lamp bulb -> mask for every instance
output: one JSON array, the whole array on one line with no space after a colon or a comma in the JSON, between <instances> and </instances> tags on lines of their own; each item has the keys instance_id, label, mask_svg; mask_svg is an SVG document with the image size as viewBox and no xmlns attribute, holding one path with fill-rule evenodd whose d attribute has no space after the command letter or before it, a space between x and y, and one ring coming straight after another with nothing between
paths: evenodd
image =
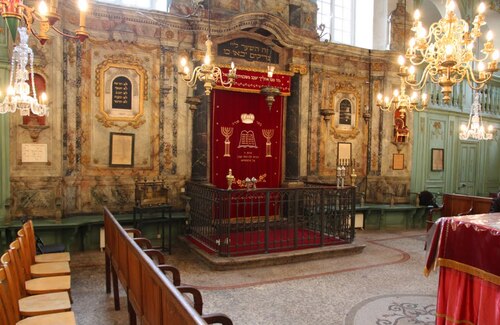
<instances>
[{"instance_id":1,"label":"lamp bulb","mask_svg":"<svg viewBox=\"0 0 500 325\"><path fill-rule=\"evenodd\" d=\"M455 2L452 0L446 5L446 9L447 13L450 12L454 11L456 6Z\"/></svg>"},{"instance_id":2,"label":"lamp bulb","mask_svg":"<svg viewBox=\"0 0 500 325\"><path fill-rule=\"evenodd\" d=\"M480 72L485 70L485 67L484 62L479 62L477 68L479 72L480 70Z\"/></svg>"},{"instance_id":3,"label":"lamp bulb","mask_svg":"<svg viewBox=\"0 0 500 325\"><path fill-rule=\"evenodd\" d=\"M411 65L408 71L410 74L410 75L414 75L415 73L415 68L412 64L412 67Z\"/></svg>"},{"instance_id":4,"label":"lamp bulb","mask_svg":"<svg viewBox=\"0 0 500 325\"><path fill-rule=\"evenodd\" d=\"M415 46L416 42L415 38L412 37L409 42L410 48L413 48Z\"/></svg>"},{"instance_id":5,"label":"lamp bulb","mask_svg":"<svg viewBox=\"0 0 500 325\"><path fill-rule=\"evenodd\" d=\"M417 21L420 19L421 15L419 10L417 8L414 13L414 20Z\"/></svg>"},{"instance_id":6,"label":"lamp bulb","mask_svg":"<svg viewBox=\"0 0 500 325\"><path fill-rule=\"evenodd\" d=\"M466 132L467 130L467 126L465 124L461 124L460 128L462 132Z\"/></svg>"},{"instance_id":7,"label":"lamp bulb","mask_svg":"<svg viewBox=\"0 0 500 325\"><path fill-rule=\"evenodd\" d=\"M206 65L210 65L211 61L211 59L209 55L205 55L204 60L204 64Z\"/></svg>"},{"instance_id":8,"label":"lamp bulb","mask_svg":"<svg viewBox=\"0 0 500 325\"><path fill-rule=\"evenodd\" d=\"M383 97L384 96L380 93L377 94L377 99L379 102L382 101Z\"/></svg>"},{"instance_id":9,"label":"lamp bulb","mask_svg":"<svg viewBox=\"0 0 500 325\"><path fill-rule=\"evenodd\" d=\"M88 10L88 1L86 0L78 0L78 6L80 10L80 11L85 12Z\"/></svg>"},{"instance_id":10,"label":"lamp bulb","mask_svg":"<svg viewBox=\"0 0 500 325\"><path fill-rule=\"evenodd\" d=\"M485 4L483 3L485 2L481 2L478 7L478 12L479 14L483 14L485 12L486 8Z\"/></svg>"},{"instance_id":11,"label":"lamp bulb","mask_svg":"<svg viewBox=\"0 0 500 325\"><path fill-rule=\"evenodd\" d=\"M493 31L491 30L489 30L486 35L486 39L489 43L490 42L493 40Z\"/></svg>"},{"instance_id":12,"label":"lamp bulb","mask_svg":"<svg viewBox=\"0 0 500 325\"><path fill-rule=\"evenodd\" d=\"M48 7L45 1L43 0L39 2L38 10L41 16L46 17L48 14Z\"/></svg>"},{"instance_id":13,"label":"lamp bulb","mask_svg":"<svg viewBox=\"0 0 500 325\"><path fill-rule=\"evenodd\" d=\"M398 58L398 63L401 67L402 66L405 64L405 59L403 55L400 55Z\"/></svg>"},{"instance_id":14,"label":"lamp bulb","mask_svg":"<svg viewBox=\"0 0 500 325\"><path fill-rule=\"evenodd\" d=\"M7 91L7 96L14 96L15 94L15 90L13 86L8 86Z\"/></svg>"},{"instance_id":15,"label":"lamp bulb","mask_svg":"<svg viewBox=\"0 0 500 325\"><path fill-rule=\"evenodd\" d=\"M44 104L47 102L48 98L46 93L44 92L42 92L40 98L41 103Z\"/></svg>"},{"instance_id":16,"label":"lamp bulb","mask_svg":"<svg viewBox=\"0 0 500 325\"><path fill-rule=\"evenodd\" d=\"M187 65L187 59L185 57L181 57L180 62L181 66L184 67Z\"/></svg>"},{"instance_id":17,"label":"lamp bulb","mask_svg":"<svg viewBox=\"0 0 500 325\"><path fill-rule=\"evenodd\" d=\"M399 92L396 88L393 92L393 96L396 97L400 96L399 95Z\"/></svg>"},{"instance_id":18,"label":"lamp bulb","mask_svg":"<svg viewBox=\"0 0 500 325\"><path fill-rule=\"evenodd\" d=\"M500 55L500 54L499 50L495 50L492 54L492 59L493 61L497 61L499 59Z\"/></svg>"}]
</instances>

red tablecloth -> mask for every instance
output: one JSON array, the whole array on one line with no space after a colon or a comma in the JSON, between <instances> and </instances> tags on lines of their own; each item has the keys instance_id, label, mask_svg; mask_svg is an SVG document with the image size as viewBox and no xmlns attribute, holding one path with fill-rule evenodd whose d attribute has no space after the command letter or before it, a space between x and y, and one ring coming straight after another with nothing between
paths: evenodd
<instances>
[{"instance_id":1,"label":"red tablecloth","mask_svg":"<svg viewBox=\"0 0 500 325\"><path fill-rule=\"evenodd\" d=\"M500 324L500 213L453 217L446 217L438 219L429 233L428 254L425 269L426 276L432 270L439 266L440 270L437 307L436 310L436 324L474 324L481 325Z\"/></svg>"}]
</instances>

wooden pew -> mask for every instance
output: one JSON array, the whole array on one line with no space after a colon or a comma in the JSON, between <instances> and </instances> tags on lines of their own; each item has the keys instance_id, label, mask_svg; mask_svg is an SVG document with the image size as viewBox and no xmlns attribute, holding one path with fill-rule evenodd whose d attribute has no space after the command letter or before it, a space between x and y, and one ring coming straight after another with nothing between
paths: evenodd
<instances>
[{"instance_id":1,"label":"wooden pew","mask_svg":"<svg viewBox=\"0 0 500 325\"><path fill-rule=\"evenodd\" d=\"M169 280L148 256L126 232L116 220L108 209L104 207L104 220L106 247L106 265L110 270L113 280L113 289L117 293L118 289L117 285L118 279L127 293L127 301L130 320L130 324L136 324L136 318L140 319L141 324L210 324L215 323L232 324L231 320L223 314L200 315L188 302L177 288ZM107 280L106 289L110 293L110 288ZM116 294L115 299L115 309L117 305Z\"/></svg>"},{"instance_id":2,"label":"wooden pew","mask_svg":"<svg viewBox=\"0 0 500 325\"><path fill-rule=\"evenodd\" d=\"M439 212L441 217L448 217L464 215L475 214L489 213L492 202L492 198L487 197L471 196L459 194L443 194L443 205L440 207L431 209L427 216L427 229L428 231L434 222L434 214Z\"/></svg>"}]
</instances>

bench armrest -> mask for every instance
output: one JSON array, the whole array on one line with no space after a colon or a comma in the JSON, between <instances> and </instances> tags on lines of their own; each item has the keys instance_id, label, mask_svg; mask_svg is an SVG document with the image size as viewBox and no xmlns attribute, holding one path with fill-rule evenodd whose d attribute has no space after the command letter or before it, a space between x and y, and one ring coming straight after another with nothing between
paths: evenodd
<instances>
[{"instance_id":1,"label":"bench armrest","mask_svg":"<svg viewBox=\"0 0 500 325\"><path fill-rule=\"evenodd\" d=\"M214 313L210 314L202 315L202 317L207 323L208 324L216 324L229 325L233 325L233 323L230 318L226 315L222 313Z\"/></svg>"},{"instance_id":2,"label":"bench armrest","mask_svg":"<svg viewBox=\"0 0 500 325\"><path fill-rule=\"evenodd\" d=\"M165 264L165 257L161 251L154 249L144 249L143 252L146 253L154 262L154 258L156 258L158 263L157 265L160 265Z\"/></svg>"},{"instance_id":3,"label":"bench armrest","mask_svg":"<svg viewBox=\"0 0 500 325\"><path fill-rule=\"evenodd\" d=\"M152 249L153 247L151 242L148 238L140 237L138 238L134 238L133 240L138 244L141 249Z\"/></svg>"},{"instance_id":4,"label":"bench armrest","mask_svg":"<svg viewBox=\"0 0 500 325\"><path fill-rule=\"evenodd\" d=\"M197 288L190 286L179 286L175 288L177 288L179 292L184 293L182 294L188 293L192 295L193 299L194 309L199 313L197 314L202 315L203 302L202 297L200 292Z\"/></svg>"},{"instance_id":5,"label":"bench armrest","mask_svg":"<svg viewBox=\"0 0 500 325\"><path fill-rule=\"evenodd\" d=\"M128 233L133 233L135 239L136 236L137 237L142 237L142 233L139 229L131 228L124 228L124 231Z\"/></svg>"},{"instance_id":6,"label":"bench armrest","mask_svg":"<svg viewBox=\"0 0 500 325\"><path fill-rule=\"evenodd\" d=\"M158 267L163 273L168 272L170 272L172 275L173 281L174 286L180 286L181 282L180 278L180 274L179 270L175 267L171 265L167 265L163 264L162 265L158 265Z\"/></svg>"}]
</instances>

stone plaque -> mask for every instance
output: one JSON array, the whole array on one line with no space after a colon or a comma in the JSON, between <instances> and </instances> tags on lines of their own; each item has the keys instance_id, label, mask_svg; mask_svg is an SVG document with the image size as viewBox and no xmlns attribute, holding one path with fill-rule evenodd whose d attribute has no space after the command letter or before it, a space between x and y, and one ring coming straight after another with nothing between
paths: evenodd
<instances>
[{"instance_id":1,"label":"stone plaque","mask_svg":"<svg viewBox=\"0 0 500 325\"><path fill-rule=\"evenodd\" d=\"M112 109L126 109L130 110L132 107L132 83L128 78L123 76L119 76L113 80L112 85Z\"/></svg>"},{"instance_id":2,"label":"stone plaque","mask_svg":"<svg viewBox=\"0 0 500 325\"><path fill-rule=\"evenodd\" d=\"M22 161L23 163L34 162L45 163L48 161L47 150L47 144L22 144Z\"/></svg>"}]
</instances>

